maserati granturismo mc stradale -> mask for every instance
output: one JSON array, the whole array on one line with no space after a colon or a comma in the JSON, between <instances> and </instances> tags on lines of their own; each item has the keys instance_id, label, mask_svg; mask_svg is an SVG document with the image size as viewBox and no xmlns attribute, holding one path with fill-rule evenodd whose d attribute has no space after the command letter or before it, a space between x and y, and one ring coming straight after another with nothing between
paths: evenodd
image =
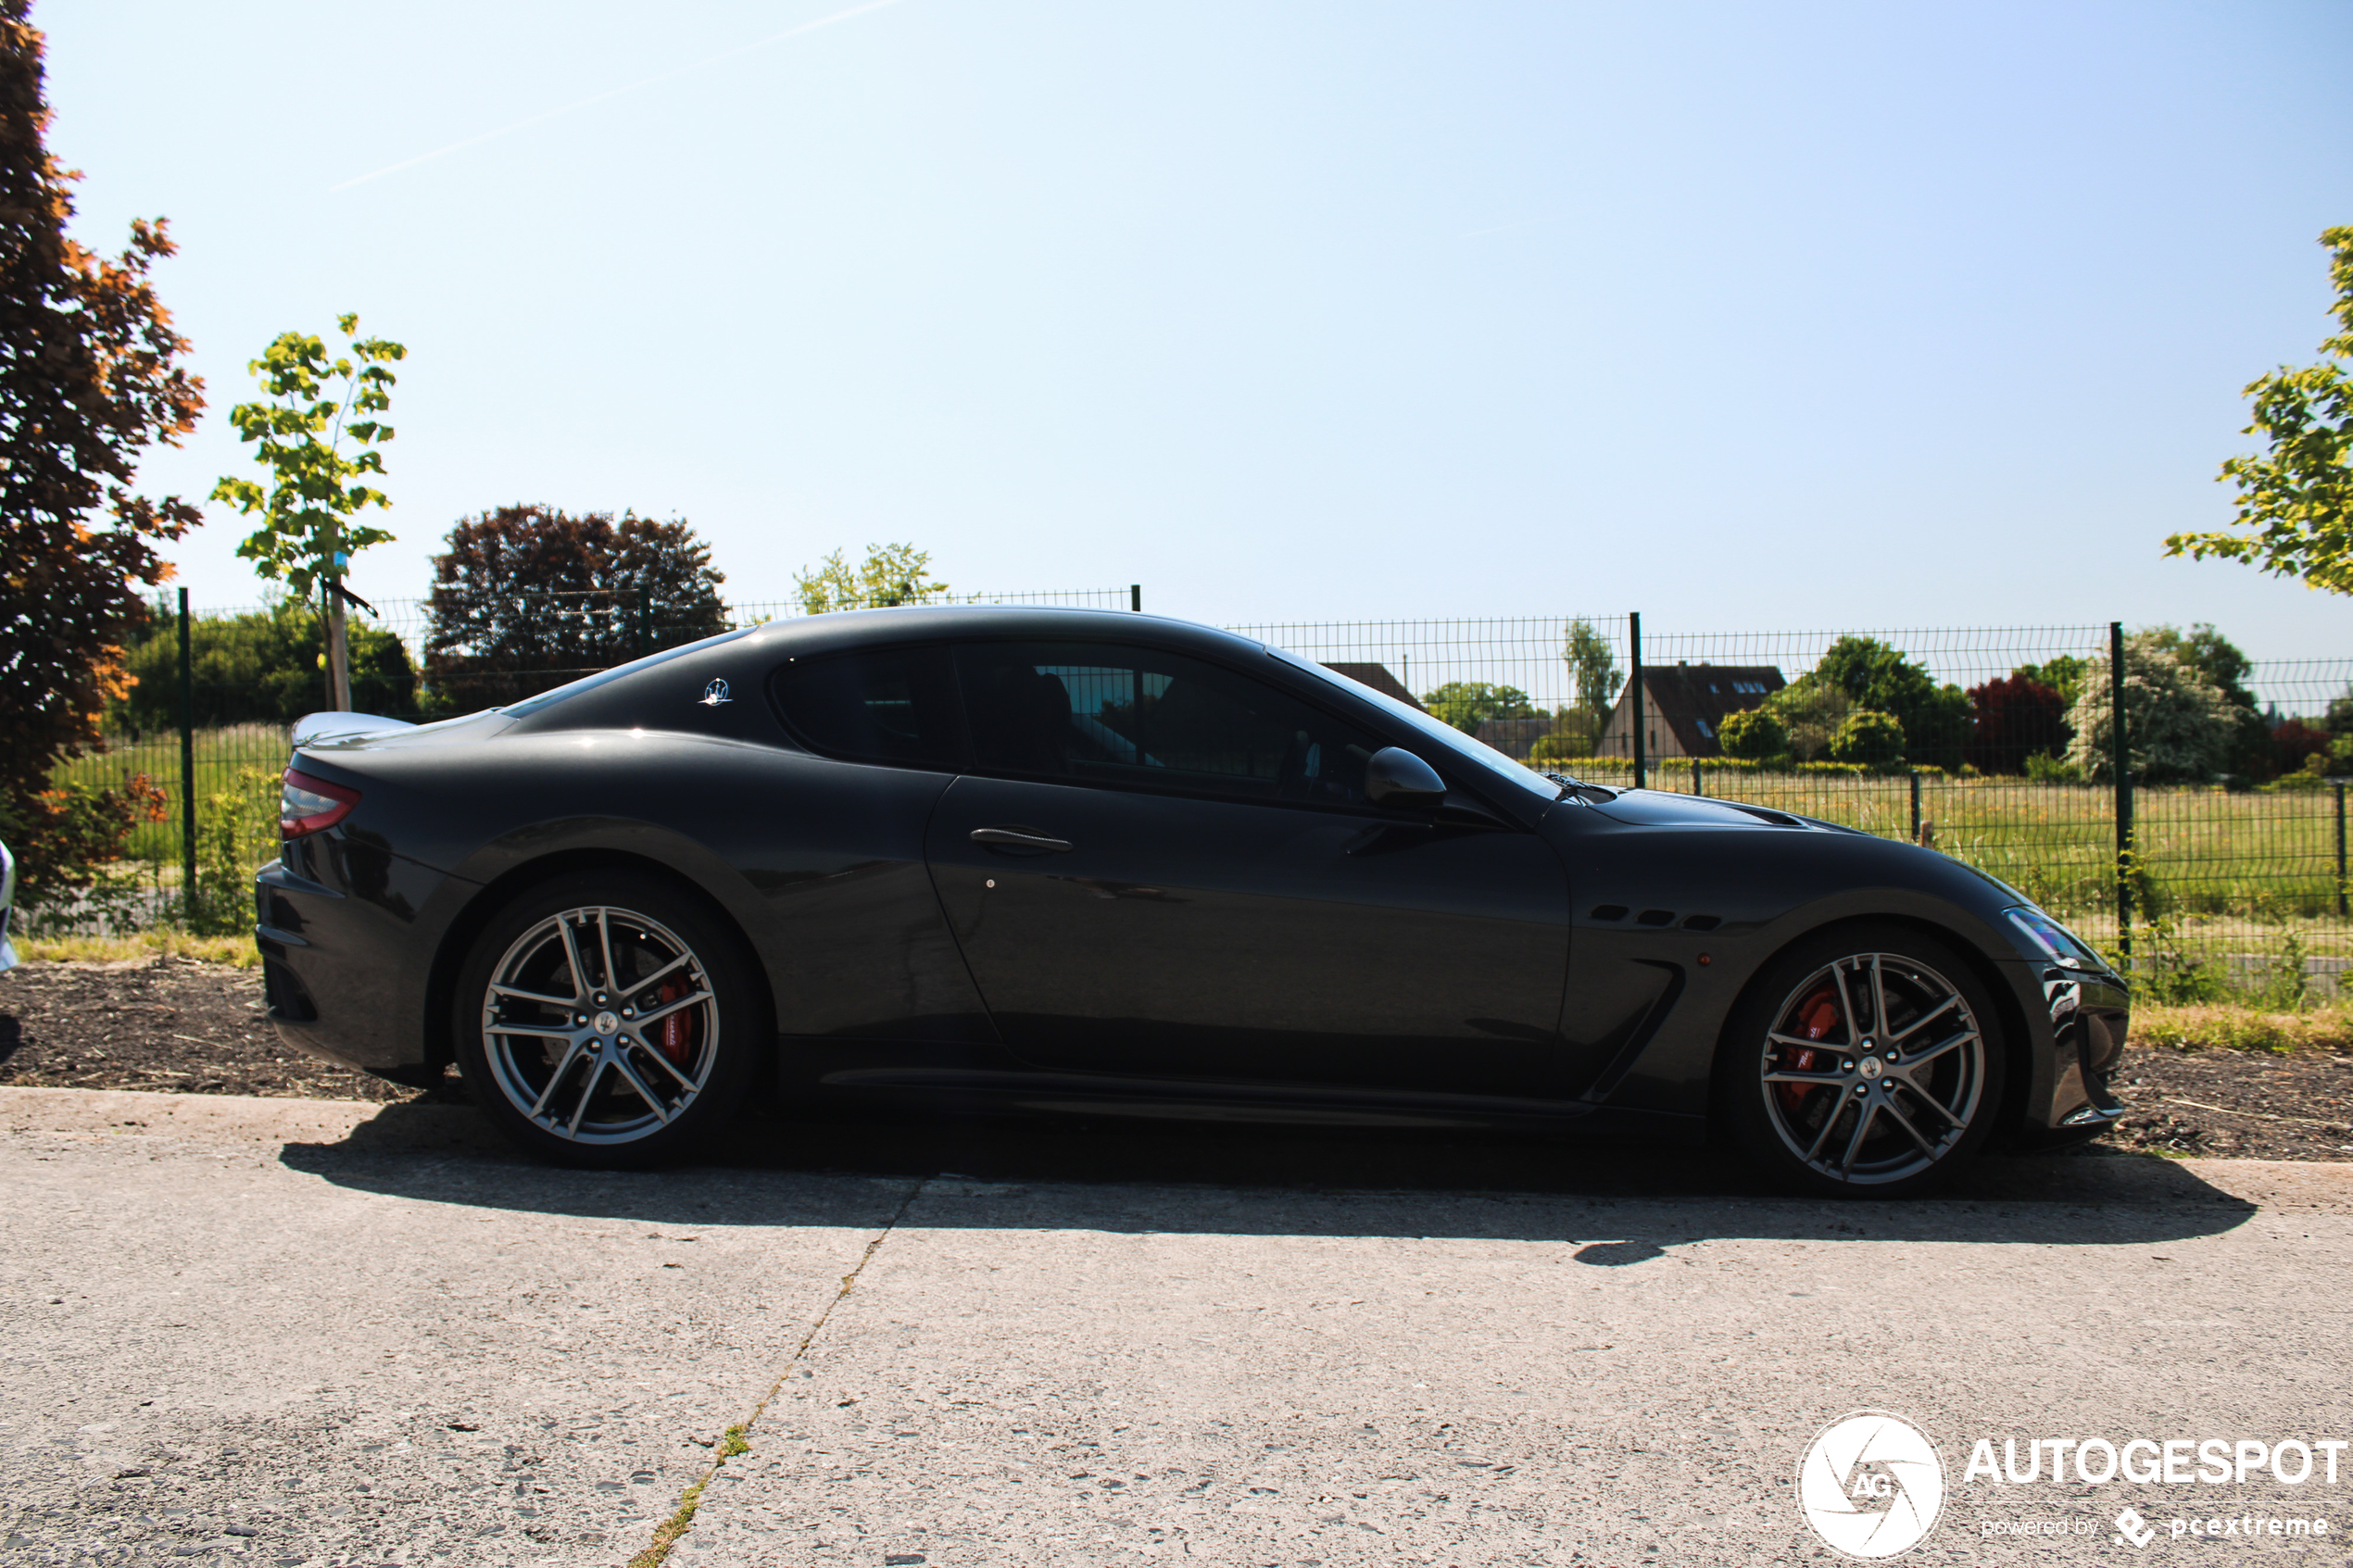
<instances>
[{"instance_id":1,"label":"maserati granturismo mc stradale","mask_svg":"<svg viewBox=\"0 0 2353 1568\"><path fill-rule=\"evenodd\" d=\"M688 1158L751 1093L1017 1110L1455 1127L1526 1126L1669 1138L1730 1137L1785 1182L1821 1192L1897 1195L1940 1183L1994 1141L2044 1146L2093 1135L2121 1111L2105 1081L2123 1042L2128 986L2097 953L2013 888L1933 850L1738 801L1586 784L1516 762L1398 698L1264 643L1174 620L1117 612L1017 608L906 608L774 621L660 653L502 708L418 727L342 713L305 721L283 782L283 852L255 888L271 1018L290 1043L386 1077L415 1082L456 1065L488 1114L523 1146L555 1160L615 1165Z\"/></svg>"}]
</instances>

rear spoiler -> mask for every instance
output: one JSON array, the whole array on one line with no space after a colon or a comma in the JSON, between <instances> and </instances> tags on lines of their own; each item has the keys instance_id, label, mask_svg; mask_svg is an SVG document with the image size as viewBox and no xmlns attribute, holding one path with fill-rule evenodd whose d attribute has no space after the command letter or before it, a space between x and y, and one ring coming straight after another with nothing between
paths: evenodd
<instances>
[{"instance_id":1,"label":"rear spoiler","mask_svg":"<svg viewBox=\"0 0 2353 1568\"><path fill-rule=\"evenodd\" d=\"M409 721L357 712L329 711L304 715L295 722L290 739L296 749L317 741L346 738L418 727Z\"/></svg>"}]
</instances>

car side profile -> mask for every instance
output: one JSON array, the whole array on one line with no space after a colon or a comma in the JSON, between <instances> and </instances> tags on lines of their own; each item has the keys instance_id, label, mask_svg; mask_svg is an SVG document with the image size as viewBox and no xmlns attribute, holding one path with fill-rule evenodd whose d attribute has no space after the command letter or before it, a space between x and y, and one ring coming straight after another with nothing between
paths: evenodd
<instances>
[{"instance_id":1,"label":"car side profile","mask_svg":"<svg viewBox=\"0 0 2353 1568\"><path fill-rule=\"evenodd\" d=\"M2121 1112L2105 1081L2123 1042L2128 988L2095 952L2011 888L1937 852L1763 808L1645 790L1617 790L1529 771L1406 704L1291 654L1205 627L1140 614L1013 608L912 608L770 622L644 659L503 709L414 728L346 714L306 720L283 783L283 855L257 876L258 935L273 1023L294 1045L398 1081L422 1081L456 1063L490 1115L522 1145L553 1160L624 1164L683 1158L761 1085L822 1101L906 1099L980 1109L1454 1127L1528 1126L1679 1139L1728 1135L1783 1181L1824 1193L1906 1194L1947 1179L1994 1138L2032 1145L2089 1136Z\"/></svg>"}]
</instances>

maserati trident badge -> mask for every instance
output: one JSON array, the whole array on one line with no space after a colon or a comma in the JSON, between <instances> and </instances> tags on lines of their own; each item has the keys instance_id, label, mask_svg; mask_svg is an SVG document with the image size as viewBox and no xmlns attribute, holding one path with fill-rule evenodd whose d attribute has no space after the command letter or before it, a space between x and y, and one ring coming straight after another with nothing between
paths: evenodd
<instances>
[{"instance_id":1,"label":"maserati trident badge","mask_svg":"<svg viewBox=\"0 0 2353 1568\"><path fill-rule=\"evenodd\" d=\"M700 700L701 705L714 707L731 702L728 683L724 679L713 679L708 684Z\"/></svg>"}]
</instances>

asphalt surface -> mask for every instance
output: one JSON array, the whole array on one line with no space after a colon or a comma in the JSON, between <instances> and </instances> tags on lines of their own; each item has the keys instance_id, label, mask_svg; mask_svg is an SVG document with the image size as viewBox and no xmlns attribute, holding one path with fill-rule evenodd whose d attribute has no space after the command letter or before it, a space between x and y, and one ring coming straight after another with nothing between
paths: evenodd
<instances>
[{"instance_id":1,"label":"asphalt surface","mask_svg":"<svg viewBox=\"0 0 2353 1568\"><path fill-rule=\"evenodd\" d=\"M2353 1166L2112 1158L2000 1161L1954 1198L1892 1205L1797 1201L1755 1192L1740 1168L1688 1153L1286 1132L924 1123L753 1124L701 1168L640 1176L560 1173L510 1159L464 1108L0 1088L0 1174L12 1203L0 1264L0 1562L625 1563L710 1476L674 1564L1730 1563L1838 1561L1803 1524L1791 1485L1800 1453L1823 1424L1861 1407L1905 1415L1935 1443L1946 1487L1934 1530L1899 1562L1992 1563L2264 1556L2353 1562L2353 1452L2305 1483L2010 1484L1961 1474L1976 1439L2081 1438L2353 1439L2347 1361ZM2322 1537L2174 1537L2172 1524L2221 1516L2330 1521ZM2157 1531L2141 1549L2113 1538L2128 1503Z\"/></svg>"}]
</instances>

